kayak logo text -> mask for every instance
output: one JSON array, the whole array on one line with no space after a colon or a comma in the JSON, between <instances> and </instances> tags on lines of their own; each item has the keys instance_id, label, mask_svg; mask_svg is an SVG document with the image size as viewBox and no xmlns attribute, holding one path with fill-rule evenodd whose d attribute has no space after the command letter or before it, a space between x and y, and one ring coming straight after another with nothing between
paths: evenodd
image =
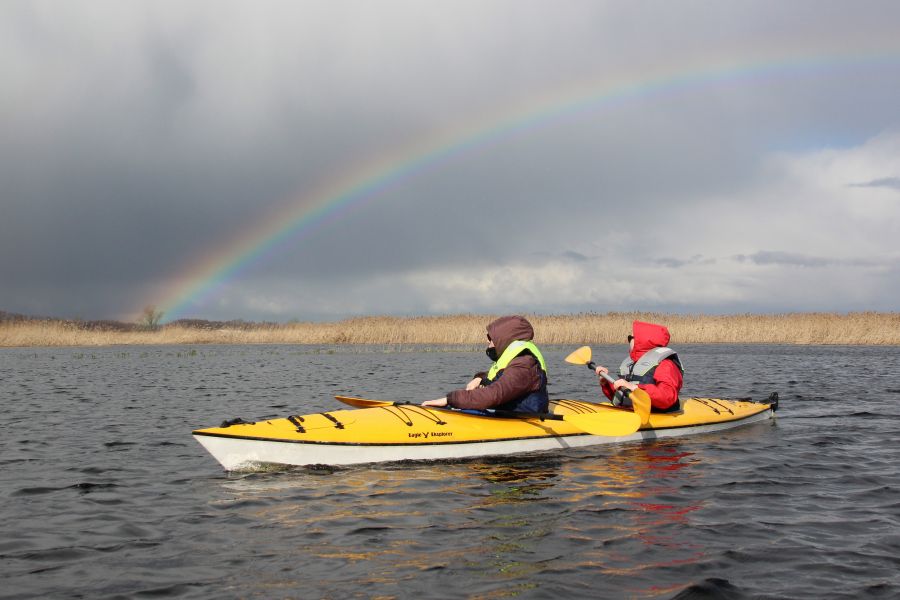
<instances>
[{"instance_id":1,"label":"kayak logo text","mask_svg":"<svg viewBox=\"0 0 900 600\"><path fill-rule=\"evenodd\" d=\"M422 432L408 433L408 437L411 438L424 439L442 437L449 437L454 434L451 432L442 432L432 431L430 432Z\"/></svg>"}]
</instances>

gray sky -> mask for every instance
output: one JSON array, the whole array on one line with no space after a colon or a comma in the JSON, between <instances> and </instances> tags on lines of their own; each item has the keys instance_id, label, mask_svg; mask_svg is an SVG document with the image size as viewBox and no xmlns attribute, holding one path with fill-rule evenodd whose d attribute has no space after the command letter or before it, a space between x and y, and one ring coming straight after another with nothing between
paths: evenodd
<instances>
[{"instance_id":1,"label":"gray sky","mask_svg":"<svg viewBox=\"0 0 900 600\"><path fill-rule=\"evenodd\" d=\"M167 317L262 320L330 319L362 314L500 313L647 310L711 313L900 310L900 99L900 5L895 2L675 2L421 1L237 2L93 1L74 3L7 0L0 13L0 310L61 317L130 318L149 302L167 309ZM414 149L456 148L467 140L474 142L284 242L196 296L184 290L214 272L193 268L217 256L226 263L232 243L274 219L316 200L317 190L338 184L367 185L359 166L380 162L396 170L416 156ZM523 115L523 129L502 133L497 125ZM590 98L582 110L549 110Z\"/></svg>"}]
</instances>

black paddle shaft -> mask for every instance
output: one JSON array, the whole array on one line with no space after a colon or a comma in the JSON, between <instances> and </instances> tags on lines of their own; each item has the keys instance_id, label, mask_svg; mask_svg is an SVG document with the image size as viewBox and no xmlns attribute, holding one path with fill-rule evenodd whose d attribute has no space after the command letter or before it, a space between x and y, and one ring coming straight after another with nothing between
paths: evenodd
<instances>
[{"instance_id":1,"label":"black paddle shaft","mask_svg":"<svg viewBox=\"0 0 900 600\"><path fill-rule=\"evenodd\" d=\"M565 420L563 415L559 415L552 413L498 410L492 409L488 409L490 413L482 416L492 416L510 418L537 418L543 420ZM418 407L420 405L406 401L404 402L394 402L388 406L408 407L409 406ZM461 409L456 409L450 406L445 407L425 407L427 408L452 411L458 411Z\"/></svg>"}]
</instances>

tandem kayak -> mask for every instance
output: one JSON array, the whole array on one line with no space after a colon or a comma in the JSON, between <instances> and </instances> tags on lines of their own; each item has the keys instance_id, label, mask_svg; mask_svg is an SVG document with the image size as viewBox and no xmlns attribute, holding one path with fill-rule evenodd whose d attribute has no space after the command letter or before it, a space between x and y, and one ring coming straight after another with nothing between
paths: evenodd
<instances>
[{"instance_id":1,"label":"tandem kayak","mask_svg":"<svg viewBox=\"0 0 900 600\"><path fill-rule=\"evenodd\" d=\"M415 404L336 397L345 403L366 408L330 411L250 422L239 419L224 422L221 426L194 430L192 436L227 470L251 470L273 465L346 465L414 460L441 460L538 452L680 436L719 431L771 419L777 406L777 393L764 402L703 398L683 399L680 412L651 414L647 423L634 422L634 428L620 425L637 416L629 410L606 404L560 399L550 400L551 413L538 415L507 413L500 415L473 414L453 409L428 408ZM610 426L599 428L610 435L597 435L586 430L597 431L596 423Z\"/></svg>"}]
</instances>

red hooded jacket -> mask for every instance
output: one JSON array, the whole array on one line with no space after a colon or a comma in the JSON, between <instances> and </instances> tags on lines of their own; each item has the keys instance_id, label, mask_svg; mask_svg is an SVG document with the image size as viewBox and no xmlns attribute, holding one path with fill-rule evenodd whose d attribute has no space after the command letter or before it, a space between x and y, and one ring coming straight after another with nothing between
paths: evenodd
<instances>
[{"instance_id":1,"label":"red hooded jacket","mask_svg":"<svg viewBox=\"0 0 900 600\"><path fill-rule=\"evenodd\" d=\"M680 368L670 359L665 359L658 366L653 374L654 384L638 384L639 388L647 392L651 399L652 408L663 411L672 407L678 400L678 395L683 384L683 378ZM633 327L634 345L630 352L631 360L636 361L648 351L657 347L666 347L671 337L667 328L661 325L637 321L633 321ZM612 385L601 379L601 386L605 395L611 399L613 395Z\"/></svg>"}]
</instances>

